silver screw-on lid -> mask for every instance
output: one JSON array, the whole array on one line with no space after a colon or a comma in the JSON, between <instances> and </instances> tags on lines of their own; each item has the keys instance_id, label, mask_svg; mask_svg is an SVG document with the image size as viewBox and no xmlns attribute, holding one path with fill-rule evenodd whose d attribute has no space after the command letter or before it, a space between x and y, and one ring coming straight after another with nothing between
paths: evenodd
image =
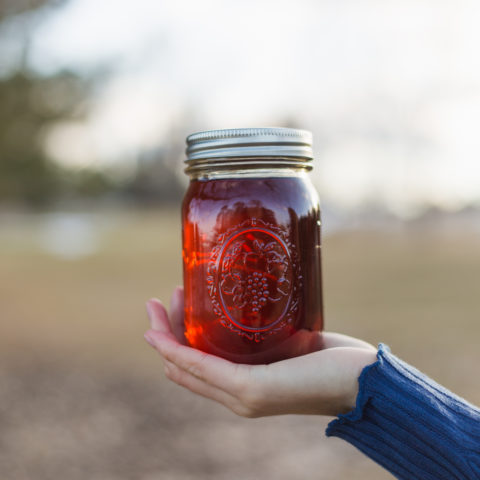
<instances>
[{"instance_id":1,"label":"silver screw-on lid","mask_svg":"<svg viewBox=\"0 0 480 480\"><path fill-rule=\"evenodd\" d=\"M214 130L195 133L187 137L187 162L198 159L243 157L290 157L309 160L313 159L312 142L312 132L298 129L273 127L265 128L246 128Z\"/></svg>"}]
</instances>

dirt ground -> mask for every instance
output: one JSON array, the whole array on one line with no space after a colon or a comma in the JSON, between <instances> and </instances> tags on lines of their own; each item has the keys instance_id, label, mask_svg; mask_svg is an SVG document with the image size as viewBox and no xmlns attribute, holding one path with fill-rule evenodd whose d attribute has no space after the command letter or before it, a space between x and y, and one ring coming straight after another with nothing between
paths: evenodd
<instances>
[{"instance_id":1,"label":"dirt ground","mask_svg":"<svg viewBox=\"0 0 480 480\"><path fill-rule=\"evenodd\" d=\"M307 480L362 479L380 480L394 478L342 440L325 438L324 429L330 418L290 416L251 420L236 417L220 406L182 390L165 379L154 352L142 341L147 322L143 302L153 295L168 301L172 286L181 283L180 228L175 210L142 212L98 212L80 217L80 223L45 215L0 215L0 478L7 480L87 479L96 480L191 480L303 479ZM392 351L473 403L480 404L480 382L478 376L480 321L480 231L466 228L445 228L413 224L384 229L339 232L325 235L323 251L327 328L363 338L375 344L381 341L391 345ZM76 250L64 251L51 238L61 241L84 240Z\"/></svg>"}]
</instances>

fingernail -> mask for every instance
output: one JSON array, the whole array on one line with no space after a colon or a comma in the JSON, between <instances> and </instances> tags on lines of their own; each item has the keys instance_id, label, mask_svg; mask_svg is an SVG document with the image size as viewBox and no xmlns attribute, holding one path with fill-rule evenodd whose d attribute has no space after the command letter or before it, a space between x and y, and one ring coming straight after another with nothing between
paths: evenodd
<instances>
[{"instance_id":1,"label":"fingernail","mask_svg":"<svg viewBox=\"0 0 480 480\"><path fill-rule=\"evenodd\" d=\"M178 301L178 288L175 288L173 291L171 298L171 309Z\"/></svg>"},{"instance_id":2,"label":"fingernail","mask_svg":"<svg viewBox=\"0 0 480 480\"><path fill-rule=\"evenodd\" d=\"M174 291L174 293L177 299L180 300L182 298L183 294L183 286L177 286Z\"/></svg>"},{"instance_id":3,"label":"fingernail","mask_svg":"<svg viewBox=\"0 0 480 480\"><path fill-rule=\"evenodd\" d=\"M150 305L150 301L147 301L146 304L146 308L149 319L150 319L150 321L154 314L152 306Z\"/></svg>"},{"instance_id":4,"label":"fingernail","mask_svg":"<svg viewBox=\"0 0 480 480\"><path fill-rule=\"evenodd\" d=\"M154 348L155 348L155 344L154 340L150 337L148 333L146 333L145 332L144 337L147 342L148 343Z\"/></svg>"},{"instance_id":5,"label":"fingernail","mask_svg":"<svg viewBox=\"0 0 480 480\"><path fill-rule=\"evenodd\" d=\"M156 330L163 331L164 329L162 322L157 319L157 314L158 314L155 310L155 306L150 302L152 301L148 301L146 304L147 312L149 317L151 329Z\"/></svg>"}]
</instances>

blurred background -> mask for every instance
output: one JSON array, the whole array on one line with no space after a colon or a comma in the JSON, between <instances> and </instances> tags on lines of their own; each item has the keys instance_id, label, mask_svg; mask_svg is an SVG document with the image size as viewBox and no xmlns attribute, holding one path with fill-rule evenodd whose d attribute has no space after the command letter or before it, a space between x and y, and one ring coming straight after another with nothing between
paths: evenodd
<instances>
[{"instance_id":1,"label":"blurred background","mask_svg":"<svg viewBox=\"0 0 480 480\"><path fill-rule=\"evenodd\" d=\"M475 373L479 361L480 225L480 29L480 4L474 0L371 0L225 1L163 0L0 0L0 478L5 479L183 480L198 479L386 479L392 477L343 441L323 437L327 419L294 416L251 420L242 419L165 381L159 360L141 337L147 325L143 302L153 295L168 301L173 286L182 282L179 207L187 182L182 165L185 135L199 130L248 126L289 126L309 129L314 133L316 161L312 177L322 197L324 225L324 273L327 328L391 346L394 352L460 395L480 405L480 384Z\"/></svg>"}]
</instances>

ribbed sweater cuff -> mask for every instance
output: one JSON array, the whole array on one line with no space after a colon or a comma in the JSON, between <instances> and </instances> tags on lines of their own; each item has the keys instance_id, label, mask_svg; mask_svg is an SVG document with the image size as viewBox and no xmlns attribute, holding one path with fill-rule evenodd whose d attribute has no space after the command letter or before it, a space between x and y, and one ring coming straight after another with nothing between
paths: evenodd
<instances>
[{"instance_id":1,"label":"ribbed sweater cuff","mask_svg":"<svg viewBox=\"0 0 480 480\"><path fill-rule=\"evenodd\" d=\"M349 442L400 479L411 480L429 480L480 479L480 410L450 392L392 354L387 346L380 343L376 362L364 369L359 378L359 390L355 409L349 413L338 417L327 426L326 435L339 437Z\"/></svg>"}]
</instances>

